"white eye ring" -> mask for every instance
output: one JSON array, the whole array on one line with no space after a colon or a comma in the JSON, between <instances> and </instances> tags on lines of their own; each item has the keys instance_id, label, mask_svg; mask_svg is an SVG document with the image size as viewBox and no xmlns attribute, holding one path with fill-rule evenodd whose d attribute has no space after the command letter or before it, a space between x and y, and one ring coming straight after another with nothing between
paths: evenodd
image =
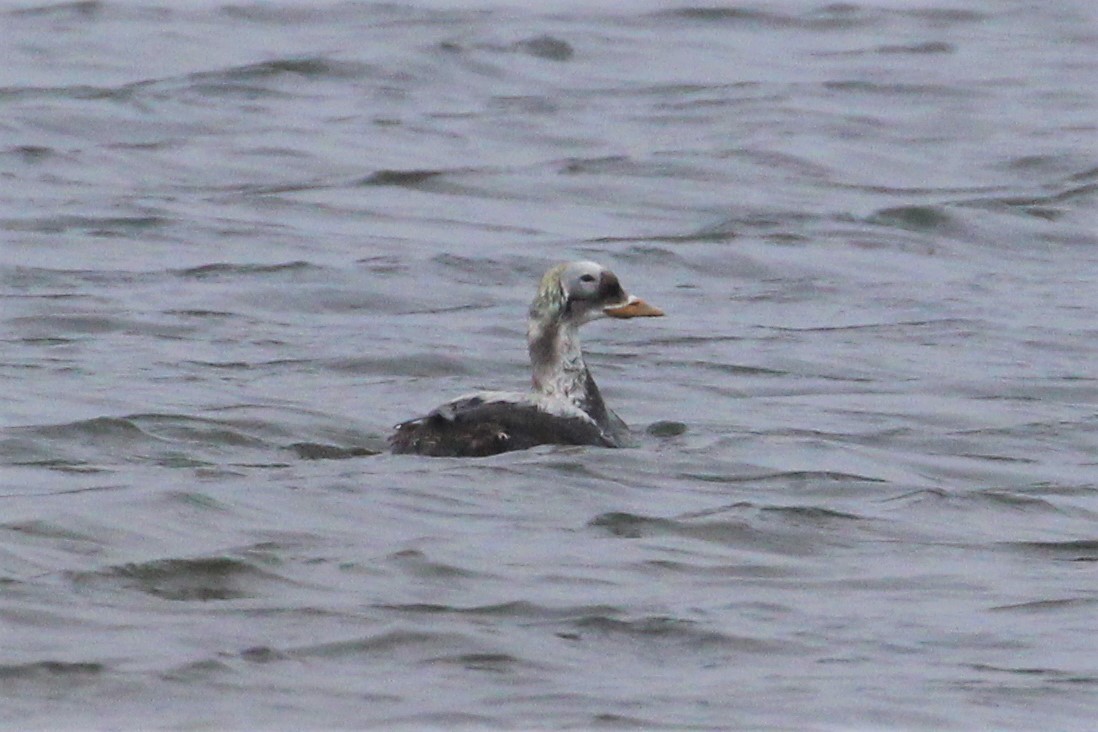
<instances>
[{"instance_id":1,"label":"white eye ring","mask_svg":"<svg viewBox=\"0 0 1098 732\"><path fill-rule=\"evenodd\" d=\"M596 280L595 276L591 274L585 274L580 277L580 281L590 283Z\"/></svg>"}]
</instances>

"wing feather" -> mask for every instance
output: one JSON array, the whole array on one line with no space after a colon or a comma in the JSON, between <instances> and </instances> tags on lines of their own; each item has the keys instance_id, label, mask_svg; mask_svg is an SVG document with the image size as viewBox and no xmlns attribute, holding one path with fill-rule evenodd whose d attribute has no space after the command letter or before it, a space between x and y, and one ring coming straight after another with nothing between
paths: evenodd
<instances>
[{"instance_id":1,"label":"wing feather","mask_svg":"<svg viewBox=\"0 0 1098 732\"><path fill-rule=\"evenodd\" d=\"M392 451L399 454L408 453L424 455L461 457L484 456L546 444L589 445L618 447L618 441L606 433L580 409L562 400L538 400L529 396L495 392L485 392L466 396L440 406L425 416L399 424L390 439Z\"/></svg>"}]
</instances>

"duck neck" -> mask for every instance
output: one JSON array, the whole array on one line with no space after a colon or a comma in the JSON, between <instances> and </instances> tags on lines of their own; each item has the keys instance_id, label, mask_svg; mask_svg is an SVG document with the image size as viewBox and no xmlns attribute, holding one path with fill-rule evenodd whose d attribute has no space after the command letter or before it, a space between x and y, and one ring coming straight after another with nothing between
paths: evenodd
<instances>
[{"instance_id":1,"label":"duck neck","mask_svg":"<svg viewBox=\"0 0 1098 732\"><path fill-rule=\"evenodd\" d=\"M545 322L541 320L531 319L528 331L528 348L533 371L533 387L535 392L541 395L567 399L593 418L599 424L605 426L608 420L607 411L596 384L587 367L583 357L577 324L566 320Z\"/></svg>"}]
</instances>

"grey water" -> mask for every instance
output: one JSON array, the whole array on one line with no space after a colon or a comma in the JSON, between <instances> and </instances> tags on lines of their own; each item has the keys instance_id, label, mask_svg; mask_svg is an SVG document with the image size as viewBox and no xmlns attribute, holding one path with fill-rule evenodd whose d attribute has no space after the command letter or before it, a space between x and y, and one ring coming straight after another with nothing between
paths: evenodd
<instances>
[{"instance_id":1,"label":"grey water","mask_svg":"<svg viewBox=\"0 0 1098 732\"><path fill-rule=\"evenodd\" d=\"M1093 729L1098 707L1098 7L1089 0L911 0L735 2L138 2L0 2L0 726L11 729L590 728L631 729ZM544 447L482 459L430 459L384 453L390 426L476 388L522 389L529 383L523 321L539 275L553 262L596 259L667 317L586 326L587 358L609 404L635 429L630 449Z\"/></svg>"}]
</instances>

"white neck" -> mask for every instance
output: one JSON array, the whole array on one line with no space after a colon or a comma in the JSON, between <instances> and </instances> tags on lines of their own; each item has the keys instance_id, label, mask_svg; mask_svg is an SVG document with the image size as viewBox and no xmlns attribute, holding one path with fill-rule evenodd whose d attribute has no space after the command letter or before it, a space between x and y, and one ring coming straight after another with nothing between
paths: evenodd
<instances>
[{"instance_id":1,"label":"white neck","mask_svg":"<svg viewBox=\"0 0 1098 732\"><path fill-rule=\"evenodd\" d=\"M614 421L618 419L606 407L599 390L584 361L579 338L579 323L569 318L558 319L539 317L537 312L533 310L528 327L528 346L532 367L534 391L540 396L565 399L585 413L606 432L610 433L617 428Z\"/></svg>"},{"instance_id":2,"label":"white neck","mask_svg":"<svg viewBox=\"0 0 1098 732\"><path fill-rule=\"evenodd\" d=\"M590 378L582 353L578 329L578 325L568 320L547 322L531 319L528 331L528 348L533 370L533 389L541 395L563 397L578 404L585 400L588 382Z\"/></svg>"}]
</instances>

